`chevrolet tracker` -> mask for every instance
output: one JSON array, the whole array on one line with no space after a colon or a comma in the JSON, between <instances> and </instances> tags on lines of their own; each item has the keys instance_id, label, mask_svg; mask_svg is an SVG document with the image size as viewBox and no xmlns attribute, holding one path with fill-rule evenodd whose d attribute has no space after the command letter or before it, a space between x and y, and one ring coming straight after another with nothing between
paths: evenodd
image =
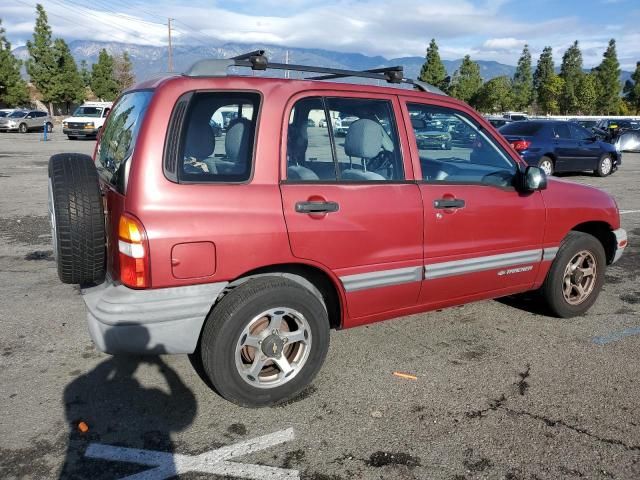
<instances>
[{"instance_id":1,"label":"chevrolet tracker","mask_svg":"<svg viewBox=\"0 0 640 480\"><path fill-rule=\"evenodd\" d=\"M231 59L200 61L187 73L143 82L123 94L115 103L99 138L93 158L79 154L55 154L49 161L49 204L58 274L62 282L82 285L91 337L100 350L111 353L188 354L201 376L224 398L239 405L255 407L274 404L295 396L315 377L327 355L330 329L342 329L460 304L537 290L551 313L561 318L582 315L594 304L604 282L606 267L619 259L628 241L614 199L597 189L547 177L538 166L527 166L515 151L476 111L425 83L405 78L400 67L357 72L299 65L270 63L261 50ZM423 140L434 129L465 133L471 141ZM266 77L264 72L307 71L309 78L297 80ZM228 67L254 69L253 76L227 75ZM230 113L228 123L214 131L220 112ZM355 76L362 84L323 81Z\"/></svg>"}]
</instances>

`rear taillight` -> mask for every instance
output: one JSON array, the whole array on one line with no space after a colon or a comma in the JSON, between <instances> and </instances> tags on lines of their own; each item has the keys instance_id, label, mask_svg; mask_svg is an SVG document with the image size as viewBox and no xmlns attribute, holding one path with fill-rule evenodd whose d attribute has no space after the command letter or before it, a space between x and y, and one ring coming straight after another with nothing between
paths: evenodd
<instances>
[{"instance_id":1,"label":"rear taillight","mask_svg":"<svg viewBox=\"0 0 640 480\"><path fill-rule=\"evenodd\" d=\"M119 224L119 229L118 242L120 269L120 279L123 284L129 287L136 288L145 288L150 287L149 249L148 241L145 230L141 222L134 217L128 214L124 214L120 217Z\"/></svg>"},{"instance_id":2,"label":"rear taillight","mask_svg":"<svg viewBox=\"0 0 640 480\"><path fill-rule=\"evenodd\" d=\"M521 152L528 149L531 144L531 142L526 140L518 140L510 143L513 148L518 152Z\"/></svg>"}]
</instances>

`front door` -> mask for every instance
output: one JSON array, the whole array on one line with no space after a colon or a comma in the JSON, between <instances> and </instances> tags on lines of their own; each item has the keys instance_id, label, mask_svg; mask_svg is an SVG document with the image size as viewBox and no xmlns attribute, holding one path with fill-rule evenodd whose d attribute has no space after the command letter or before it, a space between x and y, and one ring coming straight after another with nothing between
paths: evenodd
<instances>
[{"instance_id":1,"label":"front door","mask_svg":"<svg viewBox=\"0 0 640 480\"><path fill-rule=\"evenodd\" d=\"M398 130L405 128L397 122L398 101L394 96L346 97L306 96L293 101L287 125L286 161L281 188L283 206L292 252L297 257L325 267L338 275L346 293L349 326L365 323L368 316L416 305L422 277L423 208L418 185L406 181L411 171L410 162L402 153L407 147ZM350 121L344 132L337 133L334 127L348 117Z\"/></svg>"},{"instance_id":2,"label":"front door","mask_svg":"<svg viewBox=\"0 0 640 480\"><path fill-rule=\"evenodd\" d=\"M419 184L424 203L425 275L420 300L422 304L445 305L529 288L533 285L542 256L545 210L541 194L537 192L528 194L519 193L513 186L517 165L470 113L449 106L428 104L407 100L405 114L407 126L419 119L452 131L462 122L476 133L473 145L453 145L451 150L440 150L418 142L412 144L415 166L420 169L422 179Z\"/></svg>"},{"instance_id":3,"label":"front door","mask_svg":"<svg viewBox=\"0 0 640 480\"><path fill-rule=\"evenodd\" d=\"M581 158L581 164L579 167L580 170L587 169L596 169L602 152L599 142L595 138L593 134L578 124L570 123L569 126L571 134L574 140L578 142L579 154Z\"/></svg>"}]
</instances>

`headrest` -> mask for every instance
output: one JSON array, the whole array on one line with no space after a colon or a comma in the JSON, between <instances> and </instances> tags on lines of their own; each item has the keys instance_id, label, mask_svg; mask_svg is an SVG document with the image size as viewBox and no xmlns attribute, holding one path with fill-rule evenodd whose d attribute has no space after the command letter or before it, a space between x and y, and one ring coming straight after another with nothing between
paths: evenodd
<instances>
[{"instance_id":1,"label":"headrest","mask_svg":"<svg viewBox=\"0 0 640 480\"><path fill-rule=\"evenodd\" d=\"M248 149L251 130L251 121L245 118L236 118L230 125L226 133L225 144L225 151L228 160L236 162L241 161L247 161L249 153Z\"/></svg>"},{"instance_id":2,"label":"headrest","mask_svg":"<svg viewBox=\"0 0 640 480\"><path fill-rule=\"evenodd\" d=\"M350 126L345 139L345 152L347 156L368 159L376 157L383 149L390 152L393 152L393 143L382 127L378 122L368 119L359 119Z\"/></svg>"},{"instance_id":3,"label":"headrest","mask_svg":"<svg viewBox=\"0 0 640 480\"><path fill-rule=\"evenodd\" d=\"M198 121L195 117L189 123L186 135L185 144L185 150L184 155L188 158L193 158L200 160L209 157L213 154L215 147L215 135L213 129L206 120L202 121Z\"/></svg>"}]
</instances>

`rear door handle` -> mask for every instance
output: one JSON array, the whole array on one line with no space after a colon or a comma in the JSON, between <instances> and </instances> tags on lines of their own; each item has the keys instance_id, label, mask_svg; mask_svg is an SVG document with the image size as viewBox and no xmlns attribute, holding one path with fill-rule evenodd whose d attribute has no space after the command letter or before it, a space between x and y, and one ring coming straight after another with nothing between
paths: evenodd
<instances>
[{"instance_id":1,"label":"rear door handle","mask_svg":"<svg viewBox=\"0 0 640 480\"><path fill-rule=\"evenodd\" d=\"M321 214L335 212L339 211L339 204L335 202L329 201L302 201L295 204L295 208L296 212L300 213L309 214Z\"/></svg>"},{"instance_id":2,"label":"rear door handle","mask_svg":"<svg viewBox=\"0 0 640 480\"><path fill-rule=\"evenodd\" d=\"M459 199L439 199L434 201L434 208L438 209L457 208L463 208L465 205L465 200Z\"/></svg>"}]
</instances>

